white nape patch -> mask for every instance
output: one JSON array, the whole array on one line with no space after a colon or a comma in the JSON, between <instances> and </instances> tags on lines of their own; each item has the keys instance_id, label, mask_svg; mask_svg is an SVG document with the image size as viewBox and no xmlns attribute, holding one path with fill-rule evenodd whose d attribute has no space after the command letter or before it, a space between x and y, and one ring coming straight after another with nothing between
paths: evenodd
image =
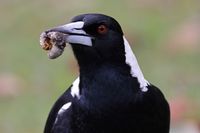
<instances>
[{"instance_id":1,"label":"white nape patch","mask_svg":"<svg viewBox=\"0 0 200 133\"><path fill-rule=\"evenodd\" d=\"M146 79L145 79L141 70L139 66L136 58L133 52L132 51L130 46L128 42L125 37L123 37L124 41L125 51L126 62L129 66L130 64L131 70L131 74L132 76L137 78L140 85L141 91L146 92L148 91L147 85L148 87L149 83Z\"/></svg>"},{"instance_id":2,"label":"white nape patch","mask_svg":"<svg viewBox=\"0 0 200 133\"><path fill-rule=\"evenodd\" d=\"M58 116L65 112L68 108L69 109L72 103L71 102L67 102L69 103L64 104L59 111L58 110L57 116L55 120L54 124L57 123L58 119Z\"/></svg>"},{"instance_id":3,"label":"white nape patch","mask_svg":"<svg viewBox=\"0 0 200 133\"><path fill-rule=\"evenodd\" d=\"M91 37L87 36L74 35L70 35L66 37L66 42L70 43L79 44L80 44L88 46L92 46L92 42Z\"/></svg>"},{"instance_id":4,"label":"white nape patch","mask_svg":"<svg viewBox=\"0 0 200 133\"><path fill-rule=\"evenodd\" d=\"M69 102L65 104L64 104L58 112L58 115L62 114L62 113L68 109L71 105L73 103Z\"/></svg>"},{"instance_id":5,"label":"white nape patch","mask_svg":"<svg viewBox=\"0 0 200 133\"><path fill-rule=\"evenodd\" d=\"M80 89L79 88L80 78L78 77L73 83L71 89L71 94L74 98L76 96L79 100L80 98Z\"/></svg>"}]
</instances>

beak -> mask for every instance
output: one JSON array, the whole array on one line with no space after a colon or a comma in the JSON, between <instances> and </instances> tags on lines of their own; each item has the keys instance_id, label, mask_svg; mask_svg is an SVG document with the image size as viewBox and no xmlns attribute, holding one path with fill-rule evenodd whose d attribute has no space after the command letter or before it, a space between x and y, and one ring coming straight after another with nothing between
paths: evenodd
<instances>
[{"instance_id":1,"label":"beak","mask_svg":"<svg viewBox=\"0 0 200 133\"><path fill-rule=\"evenodd\" d=\"M84 23L83 21L77 21L79 22L74 22L60 26L53 28L45 32L59 32L64 34L68 34L67 35L65 39L66 43L75 44L79 44L88 46L92 46L92 37L87 34L83 29Z\"/></svg>"}]
</instances>

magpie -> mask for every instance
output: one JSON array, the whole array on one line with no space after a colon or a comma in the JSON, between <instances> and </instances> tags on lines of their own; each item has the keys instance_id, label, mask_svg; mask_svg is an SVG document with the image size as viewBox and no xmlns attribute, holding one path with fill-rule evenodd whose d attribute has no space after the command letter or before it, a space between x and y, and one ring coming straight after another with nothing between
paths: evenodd
<instances>
[{"instance_id":1,"label":"magpie","mask_svg":"<svg viewBox=\"0 0 200 133\"><path fill-rule=\"evenodd\" d=\"M162 92L155 86L150 83L145 79L134 54L132 51L130 46L124 35L120 24L113 18L109 16L101 14L82 14L73 18L70 23L53 28L46 32L57 32L66 34L65 39L71 46L79 67L79 76L72 84L58 99L53 106L49 114L44 131L44 133L169 133L170 123L170 116L169 105Z\"/></svg>"}]
</instances>

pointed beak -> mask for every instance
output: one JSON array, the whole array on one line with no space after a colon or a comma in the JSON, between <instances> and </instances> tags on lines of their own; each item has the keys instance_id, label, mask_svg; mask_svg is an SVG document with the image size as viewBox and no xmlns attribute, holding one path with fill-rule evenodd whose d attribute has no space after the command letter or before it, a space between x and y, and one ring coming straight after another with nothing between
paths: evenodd
<instances>
[{"instance_id":1,"label":"pointed beak","mask_svg":"<svg viewBox=\"0 0 200 133\"><path fill-rule=\"evenodd\" d=\"M56 27L46 31L47 33L50 32L59 32L65 34L67 34L65 39L66 43L75 44L79 44L88 46L92 46L92 37L87 34L83 29L84 25L84 22L80 21L76 22L74 22L60 26Z\"/></svg>"}]
</instances>

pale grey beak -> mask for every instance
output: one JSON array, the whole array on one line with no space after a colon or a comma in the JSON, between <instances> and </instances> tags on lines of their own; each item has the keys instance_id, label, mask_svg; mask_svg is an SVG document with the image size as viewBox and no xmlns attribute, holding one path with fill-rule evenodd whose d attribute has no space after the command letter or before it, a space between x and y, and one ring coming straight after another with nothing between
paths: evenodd
<instances>
[{"instance_id":1,"label":"pale grey beak","mask_svg":"<svg viewBox=\"0 0 200 133\"><path fill-rule=\"evenodd\" d=\"M84 25L84 22L80 21L76 22L74 22L60 26L53 28L45 32L58 32L62 33L67 34L65 39L66 43L75 44L80 44L88 46L92 46L92 37L90 36L82 29Z\"/></svg>"}]
</instances>

